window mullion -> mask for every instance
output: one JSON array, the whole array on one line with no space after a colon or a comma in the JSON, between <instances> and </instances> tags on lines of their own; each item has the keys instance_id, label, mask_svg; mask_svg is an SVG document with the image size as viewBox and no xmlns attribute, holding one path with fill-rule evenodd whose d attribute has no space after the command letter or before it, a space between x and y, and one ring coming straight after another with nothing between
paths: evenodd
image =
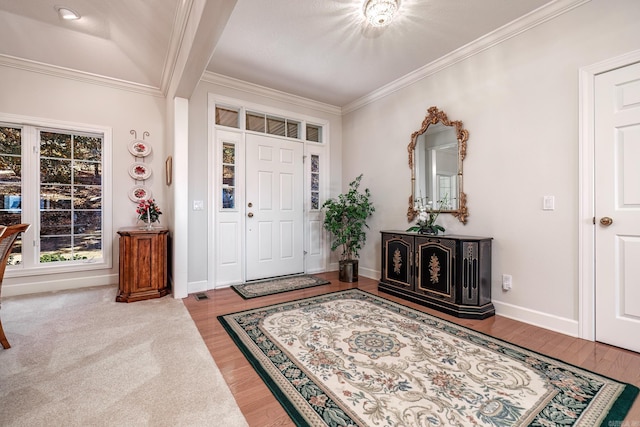
<instances>
[{"instance_id":1,"label":"window mullion","mask_svg":"<svg viewBox=\"0 0 640 427\"><path fill-rule=\"evenodd\" d=\"M24 268L29 268L37 265L37 257L39 245L37 237L39 234L39 212L38 199L39 177L39 146L37 143L37 137L38 133L36 128L32 126L23 126L22 172L22 196L21 200L22 216L22 222L31 224L30 229L22 235L23 243L22 249L23 255Z\"/></svg>"}]
</instances>

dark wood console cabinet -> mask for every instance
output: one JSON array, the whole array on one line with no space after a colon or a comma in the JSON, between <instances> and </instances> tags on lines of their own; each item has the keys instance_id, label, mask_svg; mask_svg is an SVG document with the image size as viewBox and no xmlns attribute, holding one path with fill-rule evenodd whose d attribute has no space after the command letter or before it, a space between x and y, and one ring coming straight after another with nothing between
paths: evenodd
<instances>
[{"instance_id":1,"label":"dark wood console cabinet","mask_svg":"<svg viewBox=\"0 0 640 427\"><path fill-rule=\"evenodd\" d=\"M119 229L119 290L116 298L116 302L131 302L162 297L169 293L167 256L168 250L168 229L158 228L147 230L135 227Z\"/></svg>"},{"instance_id":2,"label":"dark wood console cabinet","mask_svg":"<svg viewBox=\"0 0 640 427\"><path fill-rule=\"evenodd\" d=\"M491 299L491 238L483 237L444 235L429 235L397 231L382 231L382 268L379 290L435 309L462 318L483 319L496 314Z\"/></svg>"}]
</instances>

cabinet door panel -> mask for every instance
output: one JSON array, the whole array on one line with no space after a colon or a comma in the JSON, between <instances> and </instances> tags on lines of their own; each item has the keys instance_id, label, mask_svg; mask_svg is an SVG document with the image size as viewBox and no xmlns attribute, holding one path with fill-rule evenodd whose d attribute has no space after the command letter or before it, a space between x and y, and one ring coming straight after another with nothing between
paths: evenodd
<instances>
[{"instance_id":1,"label":"cabinet door panel","mask_svg":"<svg viewBox=\"0 0 640 427\"><path fill-rule=\"evenodd\" d=\"M416 291L430 296L436 298L452 302L455 302L456 293L455 288L456 256L456 241L447 239L429 238L418 237L416 240L416 245L418 253Z\"/></svg>"},{"instance_id":2,"label":"cabinet door panel","mask_svg":"<svg viewBox=\"0 0 640 427\"><path fill-rule=\"evenodd\" d=\"M382 277L385 282L399 287L413 289L413 238L410 236L399 236L391 234L383 234L383 241Z\"/></svg>"}]
</instances>

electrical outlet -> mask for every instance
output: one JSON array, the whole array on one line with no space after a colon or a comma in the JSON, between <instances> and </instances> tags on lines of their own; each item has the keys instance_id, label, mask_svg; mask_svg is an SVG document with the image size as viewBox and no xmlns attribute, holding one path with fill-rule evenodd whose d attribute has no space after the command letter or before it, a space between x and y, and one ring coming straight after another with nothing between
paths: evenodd
<instances>
[{"instance_id":1,"label":"electrical outlet","mask_svg":"<svg viewBox=\"0 0 640 427\"><path fill-rule=\"evenodd\" d=\"M512 276L508 274L503 274L502 277L502 286L503 290L507 291L512 289Z\"/></svg>"}]
</instances>

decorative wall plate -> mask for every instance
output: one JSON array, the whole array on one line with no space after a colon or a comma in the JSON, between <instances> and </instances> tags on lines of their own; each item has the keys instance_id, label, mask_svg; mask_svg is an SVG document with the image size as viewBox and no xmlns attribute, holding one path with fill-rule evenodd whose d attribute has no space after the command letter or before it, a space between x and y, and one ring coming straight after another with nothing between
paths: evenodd
<instances>
[{"instance_id":1,"label":"decorative wall plate","mask_svg":"<svg viewBox=\"0 0 640 427\"><path fill-rule=\"evenodd\" d=\"M129 151L133 156L140 157L146 157L151 153L152 149L150 144L145 141L141 140L133 140L129 145Z\"/></svg>"},{"instance_id":2,"label":"decorative wall plate","mask_svg":"<svg viewBox=\"0 0 640 427\"><path fill-rule=\"evenodd\" d=\"M149 189L142 185L138 185L131 188L128 195L131 201L135 202L139 202L143 200L147 200L152 198L152 194Z\"/></svg>"},{"instance_id":3,"label":"decorative wall plate","mask_svg":"<svg viewBox=\"0 0 640 427\"><path fill-rule=\"evenodd\" d=\"M152 171L148 166L140 162L136 162L131 165L129 169L129 173L131 177L137 180L144 180L148 179L151 175Z\"/></svg>"}]
</instances>

